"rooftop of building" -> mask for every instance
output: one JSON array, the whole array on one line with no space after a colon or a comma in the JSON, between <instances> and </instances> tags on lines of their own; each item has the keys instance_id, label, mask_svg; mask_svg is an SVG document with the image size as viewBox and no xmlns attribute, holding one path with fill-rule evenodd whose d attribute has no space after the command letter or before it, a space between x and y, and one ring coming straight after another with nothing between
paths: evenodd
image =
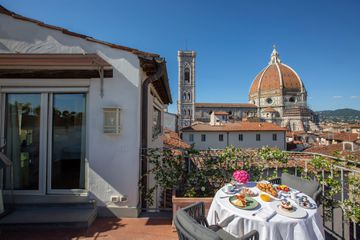
<instances>
[{"instance_id":1,"label":"rooftop of building","mask_svg":"<svg viewBox=\"0 0 360 240\"><path fill-rule=\"evenodd\" d=\"M355 133L345 132L339 132L341 133L335 132L329 132L325 133L319 134L321 135L319 136L328 140L344 141L348 141L353 142L358 141L360 138L359 134Z\"/></svg>"},{"instance_id":2,"label":"rooftop of building","mask_svg":"<svg viewBox=\"0 0 360 240\"><path fill-rule=\"evenodd\" d=\"M218 111L214 112L214 115L229 115L229 113L224 111Z\"/></svg>"},{"instance_id":3,"label":"rooftop of building","mask_svg":"<svg viewBox=\"0 0 360 240\"><path fill-rule=\"evenodd\" d=\"M190 148L190 145L185 142L180 138L179 134L169 129L165 129L164 132L163 139L165 147L170 148L179 149L177 148L186 149Z\"/></svg>"},{"instance_id":4,"label":"rooftop of building","mask_svg":"<svg viewBox=\"0 0 360 240\"><path fill-rule=\"evenodd\" d=\"M212 125L204 123L200 123L194 124L191 126L183 128L182 131L187 132L252 132L273 131L281 131L285 132L286 128L279 127L278 125L270 123L264 122L237 122L233 123L224 123L221 125Z\"/></svg>"},{"instance_id":5,"label":"rooftop of building","mask_svg":"<svg viewBox=\"0 0 360 240\"><path fill-rule=\"evenodd\" d=\"M218 108L256 108L258 107L254 104L246 103L195 103L195 106L198 107Z\"/></svg>"},{"instance_id":6,"label":"rooftop of building","mask_svg":"<svg viewBox=\"0 0 360 240\"><path fill-rule=\"evenodd\" d=\"M0 5L0 14L4 14L19 20L30 22L49 29L62 32L64 34L69 35L75 37L81 38L87 41L102 44L108 46L112 48L118 49L132 53L139 56L150 57L160 57L160 55L154 53L146 52L137 49L124 46L100 40L89 36L74 32L64 28L52 25L27 17L21 15L11 11Z\"/></svg>"}]
</instances>

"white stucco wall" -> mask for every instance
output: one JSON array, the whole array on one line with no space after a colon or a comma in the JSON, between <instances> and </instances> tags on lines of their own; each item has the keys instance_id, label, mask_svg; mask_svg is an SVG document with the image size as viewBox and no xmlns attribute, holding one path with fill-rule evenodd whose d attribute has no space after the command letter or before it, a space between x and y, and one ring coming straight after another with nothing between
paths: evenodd
<instances>
[{"instance_id":1,"label":"white stucco wall","mask_svg":"<svg viewBox=\"0 0 360 240\"><path fill-rule=\"evenodd\" d=\"M275 132L220 132L183 132L183 140L190 144L194 144L194 148L199 150L214 149L222 149L228 146L233 146L243 148L259 148L263 146L277 147L282 150L285 150L286 139L285 138L285 133L280 131ZM206 141L204 142L201 141L201 137L202 133L206 135ZM224 134L224 141L219 141L219 134ZM256 134L261 134L261 140L256 142ZM272 136L277 133L277 141L273 141ZM190 140L190 136L192 133L194 136L194 140L192 143ZM243 134L243 141L239 141L239 134Z\"/></svg>"},{"instance_id":2,"label":"white stucco wall","mask_svg":"<svg viewBox=\"0 0 360 240\"><path fill-rule=\"evenodd\" d=\"M141 84L146 76L140 69L138 57L131 53L88 41L83 39L67 35L55 30L44 28L32 23L15 19L6 15L0 14L0 52L38 53L96 53L110 63L113 67L113 78L104 78L104 97L100 98L100 79L87 79L83 81L88 87L88 117L87 121L88 127L87 139L88 183L89 197L96 199L99 205L116 207L137 208L139 199L138 189L139 171L139 157L141 114ZM103 107L115 107L121 107L121 133L117 136L103 134ZM41 81L48 86L50 82L57 83L62 86L72 86L72 79L58 80L49 79L46 83L42 80L38 80L38 86L42 86ZM114 204L109 200L114 195L127 196L127 202ZM10 86L14 80L0 79L0 90L6 81ZM154 141L149 141L154 146L161 145L160 137ZM152 109L153 98L150 93L149 109ZM149 111L149 121L152 122L152 111ZM31 81L21 81L26 87Z\"/></svg>"}]
</instances>

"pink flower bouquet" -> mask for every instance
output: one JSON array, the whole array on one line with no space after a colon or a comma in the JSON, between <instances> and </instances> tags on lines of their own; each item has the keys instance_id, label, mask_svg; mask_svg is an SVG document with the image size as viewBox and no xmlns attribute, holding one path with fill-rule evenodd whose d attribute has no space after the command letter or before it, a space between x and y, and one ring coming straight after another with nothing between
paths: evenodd
<instances>
[{"instance_id":1,"label":"pink flower bouquet","mask_svg":"<svg viewBox=\"0 0 360 240\"><path fill-rule=\"evenodd\" d=\"M248 171L242 170L238 170L233 173L233 179L237 181L238 183L245 184L250 180L250 175L246 172Z\"/></svg>"}]
</instances>

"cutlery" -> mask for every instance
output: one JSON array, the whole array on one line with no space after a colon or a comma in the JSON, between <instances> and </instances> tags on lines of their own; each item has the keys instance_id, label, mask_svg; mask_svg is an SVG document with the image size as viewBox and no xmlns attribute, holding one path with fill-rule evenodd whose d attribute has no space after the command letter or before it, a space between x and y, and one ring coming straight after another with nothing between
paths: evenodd
<instances>
[{"instance_id":1,"label":"cutlery","mask_svg":"<svg viewBox=\"0 0 360 240\"><path fill-rule=\"evenodd\" d=\"M254 216L262 211L264 208L262 208L252 214L252 216Z\"/></svg>"},{"instance_id":2,"label":"cutlery","mask_svg":"<svg viewBox=\"0 0 360 240\"><path fill-rule=\"evenodd\" d=\"M229 195L227 196L221 196L220 199L228 198L234 195Z\"/></svg>"}]
</instances>

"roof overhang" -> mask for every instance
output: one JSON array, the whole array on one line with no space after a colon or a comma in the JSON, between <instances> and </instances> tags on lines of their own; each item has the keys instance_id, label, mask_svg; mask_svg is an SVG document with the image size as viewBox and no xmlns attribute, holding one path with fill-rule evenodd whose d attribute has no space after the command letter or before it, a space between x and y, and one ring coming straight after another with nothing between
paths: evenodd
<instances>
[{"instance_id":1,"label":"roof overhang","mask_svg":"<svg viewBox=\"0 0 360 240\"><path fill-rule=\"evenodd\" d=\"M149 76L155 73L159 67L163 68L163 72L160 78L152 83L154 87L158 93L161 99L164 104L171 104L172 102L172 98L169 83L167 71L166 62L163 58L143 57L139 57L141 67L148 77Z\"/></svg>"},{"instance_id":2,"label":"roof overhang","mask_svg":"<svg viewBox=\"0 0 360 240\"><path fill-rule=\"evenodd\" d=\"M113 74L112 66L102 58L96 54L29 54L5 53L0 55L0 78L99 78L102 71L104 78L111 78Z\"/></svg>"}]
</instances>

